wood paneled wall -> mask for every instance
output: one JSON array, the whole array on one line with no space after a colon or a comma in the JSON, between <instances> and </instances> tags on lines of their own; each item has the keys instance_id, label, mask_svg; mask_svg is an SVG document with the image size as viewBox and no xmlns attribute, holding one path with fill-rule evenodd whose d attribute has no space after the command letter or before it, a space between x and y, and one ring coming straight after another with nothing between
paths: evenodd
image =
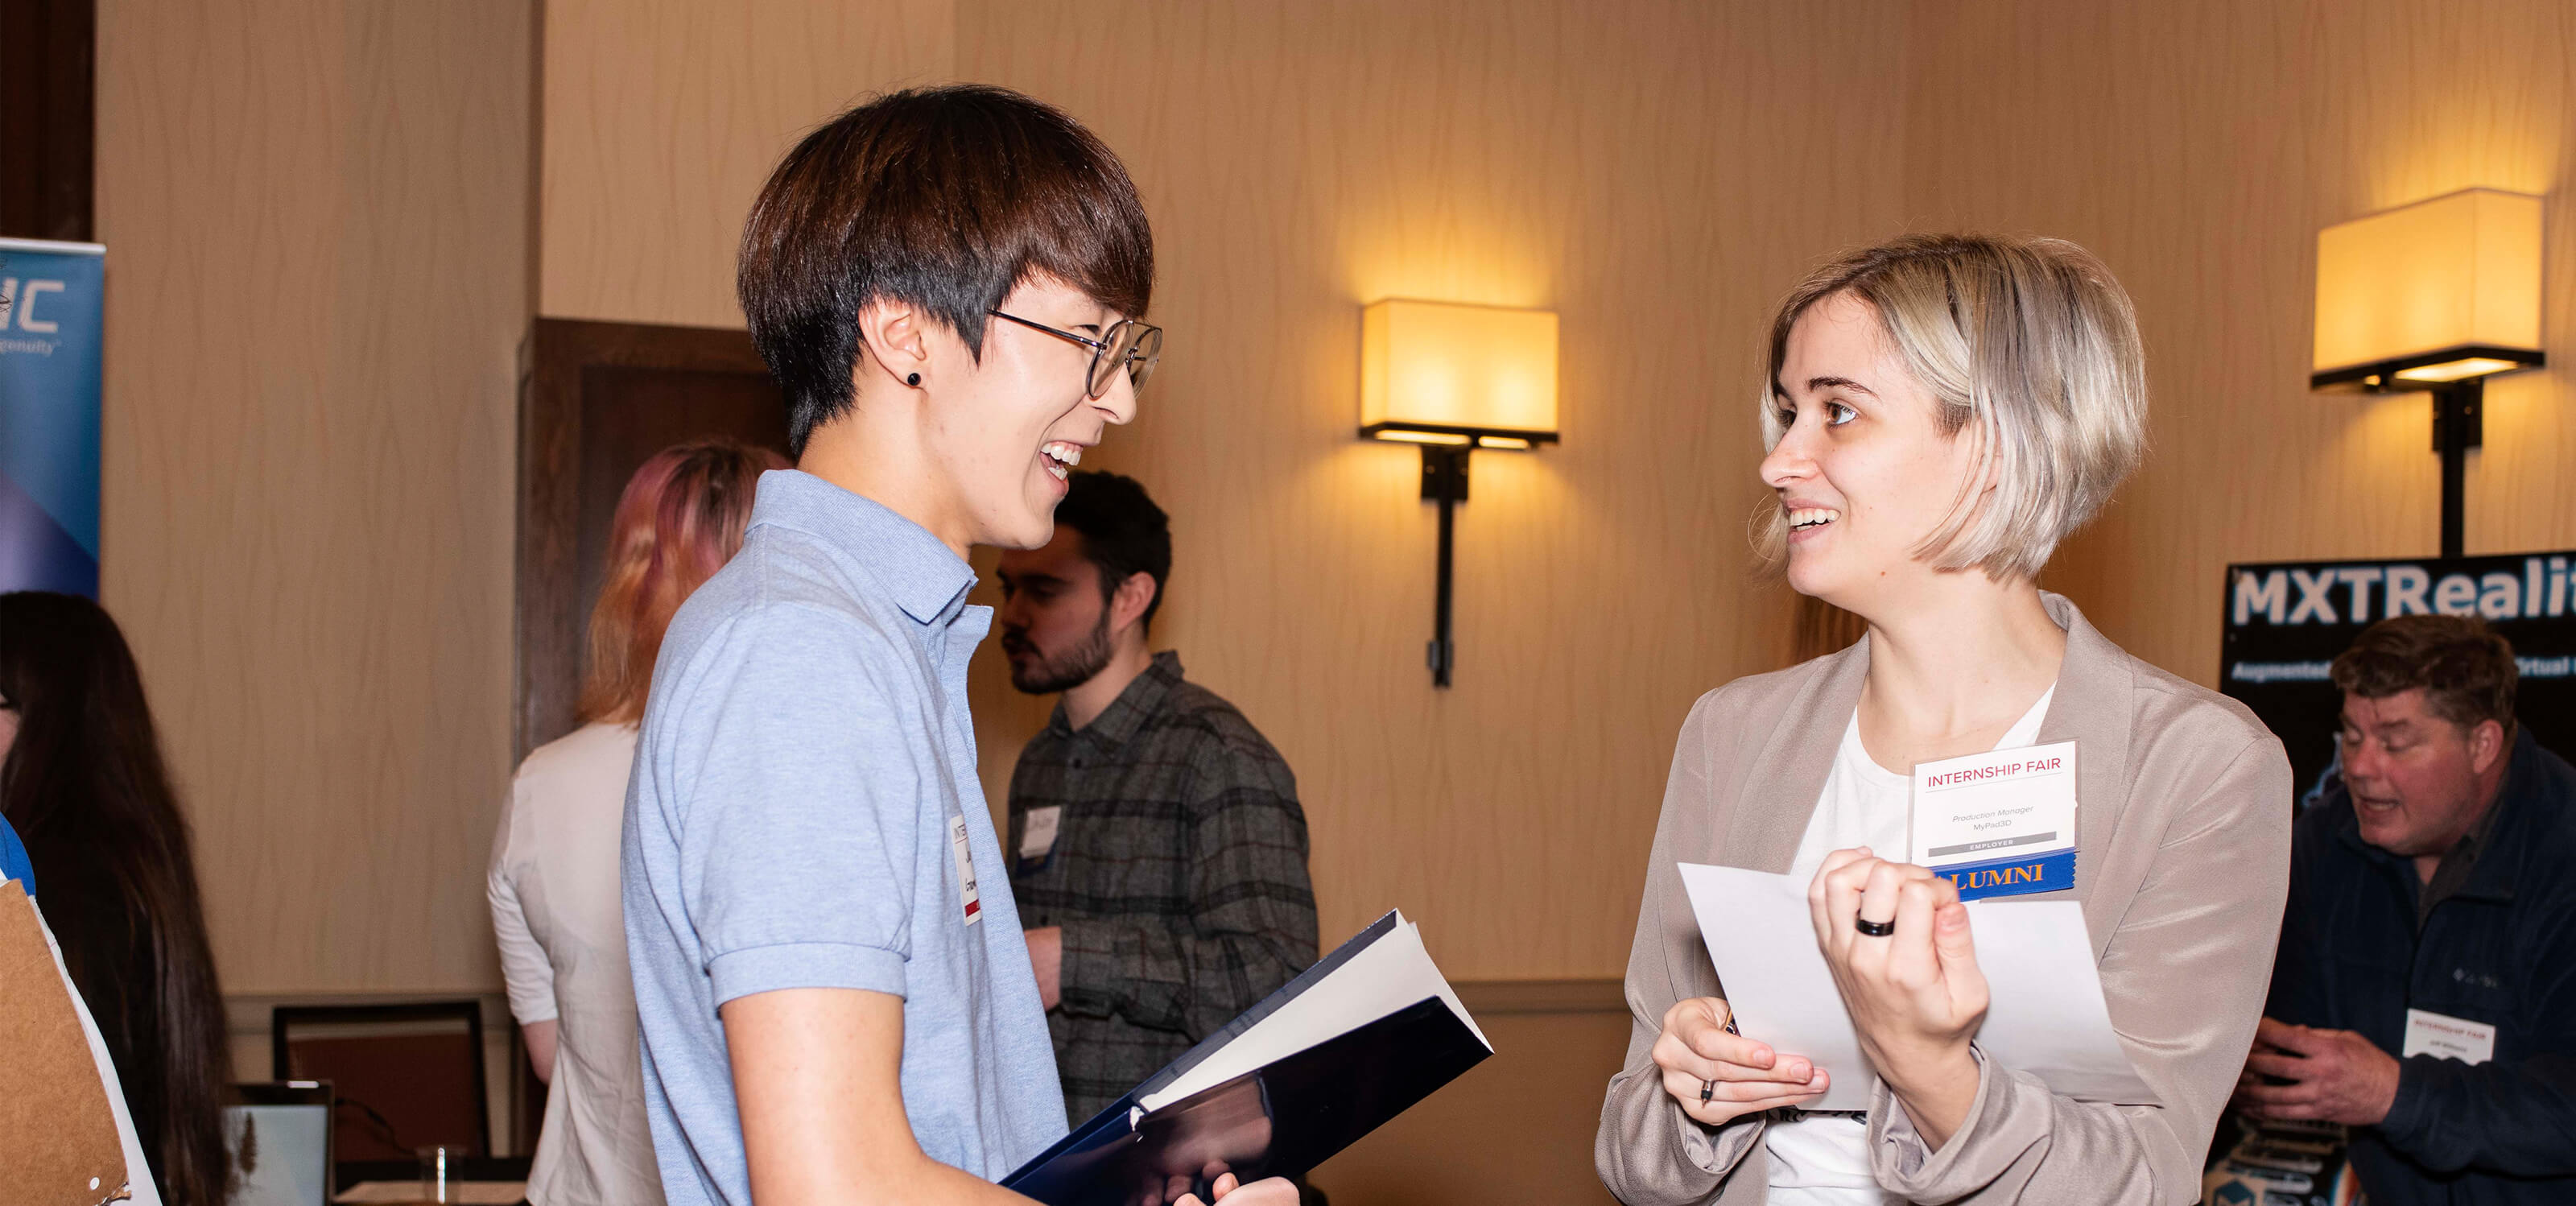
<instances>
[{"instance_id":1,"label":"wood paneled wall","mask_svg":"<svg viewBox=\"0 0 2576 1206\"><path fill-rule=\"evenodd\" d=\"M1672 735L1696 693L1777 659L1786 609L1777 587L1751 579L1744 524L1756 504L1750 389L1755 333L1770 299L1817 256L1898 221L1903 31L1874 5L1443 5L957 4L952 43L921 33L909 5L801 37L854 51L746 55L740 21L715 30L697 5L548 8L542 312L646 321L733 321L729 257L751 194L791 137L851 97L930 74L1005 83L1067 107L1118 147L1140 182L1156 225L1163 276L1154 312L1172 340L1139 422L1112 435L1096 462L1139 475L1175 516L1177 569L1158 636L1262 726L1299 771L1327 940L1401 905L1459 978L1612 975L1621 967ZM1434 692L1422 660L1431 609L1433 512L1416 498L1416 453L1355 440L1359 306L1389 295L1553 307L1564 315L1564 444L1533 455L1483 453L1460 521L1457 689ZM997 803L1017 749L1045 718L987 659L974 676L988 786ZM669 188L663 164L720 163L710 179ZM755 88L763 98L802 98L755 113L697 98L730 98ZM869 40L885 21L902 29L901 50Z\"/></svg>"},{"instance_id":2,"label":"wood paneled wall","mask_svg":"<svg viewBox=\"0 0 2576 1206\"><path fill-rule=\"evenodd\" d=\"M1327 942L1400 905L1454 978L1613 976L1623 967L1672 741L1692 698L1731 677L1774 666L1785 640L1785 594L1750 574L1745 522L1756 506L1753 352L1770 302L1818 256L1897 222L1904 39L1877 4L1121 4L1104 11L1012 0L961 2L958 71L1062 103L1126 157L1154 216L1162 275L1154 312L1171 337L1138 421L1105 442L1098 463L1140 476L1175 517L1176 567L1158 637L1180 650L1192 675L1239 704L1296 767L1312 833L1314 873ZM1356 440L1359 308L1387 295L1548 307L1562 314L1562 443L1533 454L1480 453L1459 519L1456 688L1434 690L1422 654L1431 629L1435 509L1419 500L1416 450ZM996 668L978 701L991 786L1041 715L1008 697Z\"/></svg>"},{"instance_id":3,"label":"wood paneled wall","mask_svg":"<svg viewBox=\"0 0 2576 1206\"><path fill-rule=\"evenodd\" d=\"M1651 0L1044 4L1029 0L549 0L426 5L280 0L249 6L100 4L98 230L110 249L104 593L137 645L194 818L226 987L244 993L493 988L480 871L507 771L513 355L530 315L729 326L734 246L750 196L793 138L857 96L912 82L990 79L1066 105L1127 156L1157 222L1169 355L1135 426L1112 434L1097 463L1140 475L1175 515L1179 559L1161 634L1289 754L1308 800L1328 940L1400 904L1462 981L1616 975L1672 736L1692 695L1779 658L1790 620L1782 591L1750 574L1744 526L1758 498L1750 398L1761 318L1806 264L1896 229L1977 228L2064 234L2101 251L2139 298L2157 396L2149 467L2054 572L2108 631L2148 658L2205 681L2215 672L2219 570L2228 559L2414 553L2433 545L2435 472L2420 401L2309 395L2305 383L2314 231L2325 224L2471 184L2550 194L2546 336L2562 367L2498 381L2469 486L2473 551L2576 543L2576 250L2575 12L2559 0L2298 0L2069 7L2026 0L1677 4ZM1435 693L1426 674L1433 530L1409 450L1354 440L1358 307L1390 294L1550 307L1564 315L1564 444L1532 454L1481 453L1459 531L1459 686ZM1044 714L984 661L974 679L990 790Z\"/></svg>"},{"instance_id":4,"label":"wood paneled wall","mask_svg":"<svg viewBox=\"0 0 2576 1206\"><path fill-rule=\"evenodd\" d=\"M545 0L543 42L540 311L547 316L702 326L742 326L734 289L735 252L750 203L778 160L805 132L867 93L947 78L952 70L955 27L953 0L763 0L747 4L696 0Z\"/></svg>"},{"instance_id":5,"label":"wood paneled wall","mask_svg":"<svg viewBox=\"0 0 2576 1206\"><path fill-rule=\"evenodd\" d=\"M103 595L134 646L191 819L219 968L228 993L358 990L474 991L498 983L480 874L508 773L514 351L527 326L531 7L523 0L353 4L316 0L213 5L108 1L99 5L98 235L107 245Z\"/></svg>"},{"instance_id":6,"label":"wood paneled wall","mask_svg":"<svg viewBox=\"0 0 2576 1206\"><path fill-rule=\"evenodd\" d=\"M2204 683L2216 682L2223 565L2242 560L2429 555L2438 550L2438 471L2423 397L2309 393L2315 234L2323 226L2473 185L2547 195L2543 340L2556 367L2489 383L2484 449L2468 458L2466 545L2471 554L2576 545L2576 215L2576 7L2559 0L2389 0L2069 6L2034 0L1917 4L1908 108L1908 215L1913 226L2039 232L2071 237L2101 253L2136 297L2150 357L2152 456L2100 524L2064 552L2055 578L2109 634L2140 656Z\"/></svg>"},{"instance_id":7,"label":"wood paneled wall","mask_svg":"<svg viewBox=\"0 0 2576 1206\"><path fill-rule=\"evenodd\" d=\"M811 110L660 112L630 102L656 81L703 70L709 96L758 31L719 28L700 62L695 6L644 6L659 40L618 49L627 76L570 96L564 63L595 51L557 42L599 22L549 11L546 308L599 297L598 317L732 321L729 258L741 211L776 150L845 99L890 85L947 77L999 81L1066 106L1120 149L1147 195L1164 267L1155 312L1173 341L1141 417L1094 458L1145 480L1176 517L1177 566L1160 636L1266 729L1301 772L1328 937L1402 904L1465 978L1616 973L1672 731L1696 691L1777 661L1788 621L1779 590L1750 575L1741 531L1757 497L1746 401L1760 319L1801 267L1844 245L1903 229L1969 228L2064 234L2101 251L2137 295L2150 344L2156 448L2148 467L2051 575L2139 654L2207 682L2215 673L2219 571L2229 559L2411 553L2433 544L2435 470L2420 399L2312 395L2304 388L2316 228L2471 183L2552 193L2552 230L2569 226L2571 9L2545 0L2174 5L2077 11L2013 0L1885 6L1215 5L1139 0L1088 10L1009 0L956 0L947 42L928 8L885 6L848 22L903 31L858 53L763 59L761 96L811 98ZM1357 307L1385 295L1551 306L1564 314L1564 444L1532 455L1482 454L1459 532L1459 687L1433 692L1418 653L1428 634L1432 513L1414 497L1414 453L1352 440ZM2469 495L2472 548L2501 550L2576 542L2576 420L2564 368L2497 381ZM975 677L988 787L998 800L1014 752L1045 716L987 661ZM718 194L643 187L729 120L734 139ZM2575 345L2576 243L2552 239L2547 306L2553 344ZM571 113L620 159L555 147ZM564 195L614 199L576 224L558 217ZM700 267L633 276L652 257Z\"/></svg>"}]
</instances>

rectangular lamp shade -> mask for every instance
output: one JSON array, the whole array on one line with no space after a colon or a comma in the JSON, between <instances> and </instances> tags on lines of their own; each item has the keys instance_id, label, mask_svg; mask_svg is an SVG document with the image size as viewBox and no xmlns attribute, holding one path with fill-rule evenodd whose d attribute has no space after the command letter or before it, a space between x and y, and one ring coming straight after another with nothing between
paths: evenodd
<instances>
[{"instance_id":1,"label":"rectangular lamp shade","mask_svg":"<svg viewBox=\"0 0 2576 1206\"><path fill-rule=\"evenodd\" d=\"M1383 439L1520 448L1556 439L1558 415L1558 317L1554 312L1407 300L1383 300L1363 309L1361 434Z\"/></svg>"},{"instance_id":2,"label":"rectangular lamp shade","mask_svg":"<svg viewBox=\"0 0 2576 1206\"><path fill-rule=\"evenodd\" d=\"M2536 360L2540 349L2542 198L2472 188L2327 228L2319 234L2313 369L2319 374L2406 361L2395 374L2412 381L2446 381L2514 368Z\"/></svg>"}]
</instances>

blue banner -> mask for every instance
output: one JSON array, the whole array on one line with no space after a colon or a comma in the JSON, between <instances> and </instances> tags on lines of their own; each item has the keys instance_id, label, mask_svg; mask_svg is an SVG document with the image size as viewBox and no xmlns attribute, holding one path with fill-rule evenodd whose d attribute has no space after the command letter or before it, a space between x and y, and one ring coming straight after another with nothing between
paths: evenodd
<instances>
[{"instance_id":1,"label":"blue banner","mask_svg":"<svg viewBox=\"0 0 2576 1206\"><path fill-rule=\"evenodd\" d=\"M0 592L33 589L97 596L99 572L103 250L99 245L0 239Z\"/></svg>"}]
</instances>

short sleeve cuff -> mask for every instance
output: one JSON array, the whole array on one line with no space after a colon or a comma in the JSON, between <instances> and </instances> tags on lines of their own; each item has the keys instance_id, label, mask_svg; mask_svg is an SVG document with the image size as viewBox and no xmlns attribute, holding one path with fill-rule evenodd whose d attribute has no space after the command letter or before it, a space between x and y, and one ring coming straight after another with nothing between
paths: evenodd
<instances>
[{"instance_id":1,"label":"short sleeve cuff","mask_svg":"<svg viewBox=\"0 0 2576 1206\"><path fill-rule=\"evenodd\" d=\"M743 949L720 955L710 962L708 972L716 1006L755 993L795 988L840 988L870 990L900 997L906 996L905 957L884 948L841 943L784 943Z\"/></svg>"}]
</instances>

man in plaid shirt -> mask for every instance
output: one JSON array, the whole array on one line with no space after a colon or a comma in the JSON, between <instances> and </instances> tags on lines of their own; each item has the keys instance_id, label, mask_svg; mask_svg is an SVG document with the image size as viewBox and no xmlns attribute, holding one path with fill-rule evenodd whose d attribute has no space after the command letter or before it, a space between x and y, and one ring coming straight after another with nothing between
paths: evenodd
<instances>
[{"instance_id":1,"label":"man in plaid shirt","mask_svg":"<svg viewBox=\"0 0 2576 1206\"><path fill-rule=\"evenodd\" d=\"M1171 566L1168 520L1136 481L1112 474L1080 471L1056 513L1056 536L1042 549L1004 552L997 572L1005 597L999 618L1016 688L1064 695L1048 726L1023 751L1011 785L1005 850L1055 1048L1071 1123L1078 1125L1311 964L1316 957L1317 923L1307 865L1308 839L1292 773L1277 752L1230 703L1185 679L1176 653L1150 653L1146 634Z\"/></svg>"}]
</instances>

